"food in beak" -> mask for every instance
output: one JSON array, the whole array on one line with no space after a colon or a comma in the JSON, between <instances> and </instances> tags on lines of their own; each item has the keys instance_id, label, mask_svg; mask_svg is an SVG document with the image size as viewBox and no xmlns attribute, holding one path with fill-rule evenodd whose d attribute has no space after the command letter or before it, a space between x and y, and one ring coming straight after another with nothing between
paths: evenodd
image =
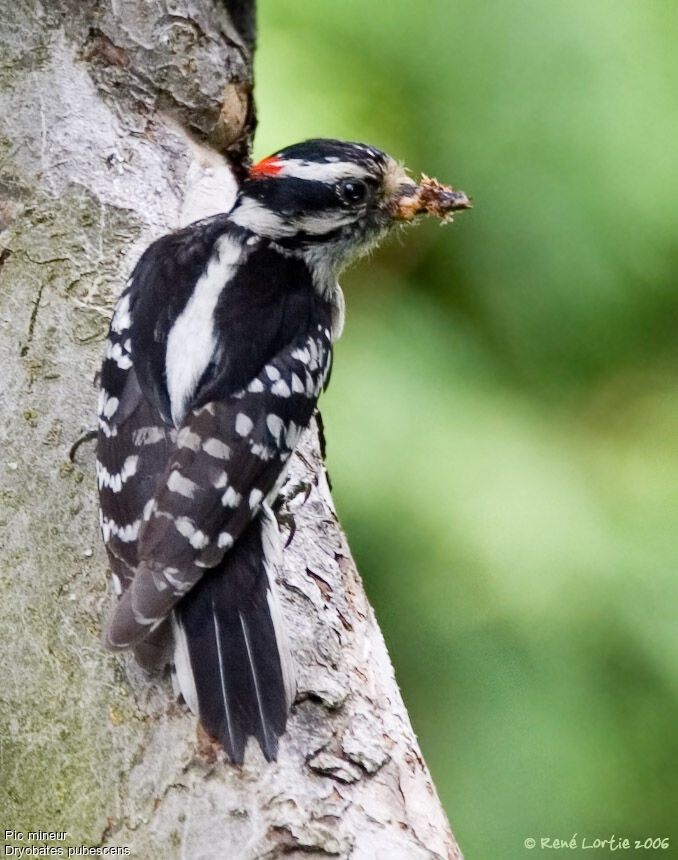
<instances>
[{"instance_id":1,"label":"food in beak","mask_svg":"<svg viewBox=\"0 0 678 860\"><path fill-rule=\"evenodd\" d=\"M471 201L463 191L456 191L452 187L443 185L436 179L423 174L419 185L409 185L400 188L399 195L394 202L394 218L401 220L411 220L419 214L428 214L441 218L443 223L451 222L455 211L472 208Z\"/></svg>"}]
</instances>

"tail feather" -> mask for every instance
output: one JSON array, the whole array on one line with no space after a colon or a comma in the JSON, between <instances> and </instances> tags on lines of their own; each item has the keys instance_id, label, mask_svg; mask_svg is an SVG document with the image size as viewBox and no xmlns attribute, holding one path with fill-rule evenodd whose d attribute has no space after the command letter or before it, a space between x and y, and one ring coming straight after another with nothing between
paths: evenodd
<instances>
[{"instance_id":1,"label":"tail feather","mask_svg":"<svg viewBox=\"0 0 678 860\"><path fill-rule=\"evenodd\" d=\"M277 758L278 737L284 733L288 712L294 693L290 675L291 660L278 615L271 579L276 566L277 526L271 512L266 508L242 535L217 568L207 573L196 587L180 603L174 613L175 645L175 668L180 689L191 709L197 712L206 731L221 742L233 761L242 764L248 736L256 737L267 760Z\"/></svg>"}]
</instances>

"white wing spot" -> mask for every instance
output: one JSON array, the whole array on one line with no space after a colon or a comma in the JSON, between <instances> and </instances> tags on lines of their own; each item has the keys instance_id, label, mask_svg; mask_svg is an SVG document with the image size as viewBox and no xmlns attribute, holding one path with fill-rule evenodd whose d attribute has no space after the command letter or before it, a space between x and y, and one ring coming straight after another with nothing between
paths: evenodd
<instances>
[{"instance_id":1,"label":"white wing spot","mask_svg":"<svg viewBox=\"0 0 678 860\"><path fill-rule=\"evenodd\" d=\"M287 383L283 379L279 379L273 384L271 388L271 392L275 395L283 397L288 397L291 395L291 391Z\"/></svg>"},{"instance_id":2,"label":"white wing spot","mask_svg":"<svg viewBox=\"0 0 678 860\"><path fill-rule=\"evenodd\" d=\"M126 353L120 343L113 343L109 341L105 354L105 358L111 360L122 370L128 370L132 365L132 361L130 355Z\"/></svg>"},{"instance_id":3,"label":"white wing spot","mask_svg":"<svg viewBox=\"0 0 678 860\"><path fill-rule=\"evenodd\" d=\"M215 458L225 460L229 458L230 454L230 448L220 440L213 437L203 442L202 447L207 454Z\"/></svg>"},{"instance_id":4,"label":"white wing spot","mask_svg":"<svg viewBox=\"0 0 678 860\"><path fill-rule=\"evenodd\" d=\"M303 394L305 390L304 384L298 376L294 373L292 373L291 377L292 391L294 392Z\"/></svg>"},{"instance_id":5,"label":"white wing spot","mask_svg":"<svg viewBox=\"0 0 678 860\"><path fill-rule=\"evenodd\" d=\"M222 470L212 480L212 486L216 489L221 489L227 486L228 482L228 477L226 472Z\"/></svg>"},{"instance_id":6,"label":"white wing spot","mask_svg":"<svg viewBox=\"0 0 678 860\"><path fill-rule=\"evenodd\" d=\"M275 450L264 445L256 443L251 444L251 453L259 458L264 461L272 459L276 452Z\"/></svg>"},{"instance_id":7,"label":"white wing spot","mask_svg":"<svg viewBox=\"0 0 678 860\"><path fill-rule=\"evenodd\" d=\"M223 548L227 549L231 547L234 541L232 535L227 532L221 532L218 537L217 544L219 548Z\"/></svg>"},{"instance_id":8,"label":"white wing spot","mask_svg":"<svg viewBox=\"0 0 678 860\"><path fill-rule=\"evenodd\" d=\"M251 510L255 509L263 499L263 492L258 489L253 489L250 493L248 502Z\"/></svg>"},{"instance_id":9,"label":"white wing spot","mask_svg":"<svg viewBox=\"0 0 678 860\"><path fill-rule=\"evenodd\" d=\"M175 520L175 528L185 537L190 538L195 533L196 529L192 521L186 517L180 517Z\"/></svg>"},{"instance_id":10,"label":"white wing spot","mask_svg":"<svg viewBox=\"0 0 678 860\"><path fill-rule=\"evenodd\" d=\"M188 592L193 586L193 582L189 579L187 580L182 578L182 575L178 569L171 567L167 567L162 572L163 576L172 588L176 594L182 594Z\"/></svg>"},{"instance_id":11,"label":"white wing spot","mask_svg":"<svg viewBox=\"0 0 678 860\"><path fill-rule=\"evenodd\" d=\"M196 530L189 540L190 544L196 549L203 549L210 543L210 539L206 534L199 530Z\"/></svg>"},{"instance_id":12,"label":"white wing spot","mask_svg":"<svg viewBox=\"0 0 678 860\"><path fill-rule=\"evenodd\" d=\"M111 536L116 536L122 543L129 543L137 539L142 520L138 519L133 522L120 527L116 522L110 519L103 518L101 522L102 533L104 541L108 542Z\"/></svg>"},{"instance_id":13,"label":"white wing spot","mask_svg":"<svg viewBox=\"0 0 678 860\"><path fill-rule=\"evenodd\" d=\"M111 330L119 334L131 326L130 306L130 299L129 295L125 295L117 304L111 323ZM130 284L132 279L130 279Z\"/></svg>"},{"instance_id":14,"label":"white wing spot","mask_svg":"<svg viewBox=\"0 0 678 860\"><path fill-rule=\"evenodd\" d=\"M111 427L105 420L99 418L99 428L104 434L107 438L111 438L117 436L118 431L116 426Z\"/></svg>"},{"instance_id":15,"label":"white wing spot","mask_svg":"<svg viewBox=\"0 0 678 860\"><path fill-rule=\"evenodd\" d=\"M254 425L251 419L243 413L239 413L236 417L235 426L236 433L244 437L250 433Z\"/></svg>"},{"instance_id":16,"label":"white wing spot","mask_svg":"<svg viewBox=\"0 0 678 860\"><path fill-rule=\"evenodd\" d=\"M235 491L233 487L229 486L225 493L223 495L221 501L222 501L222 505L233 508L237 508L242 499L241 495Z\"/></svg>"},{"instance_id":17,"label":"white wing spot","mask_svg":"<svg viewBox=\"0 0 678 860\"><path fill-rule=\"evenodd\" d=\"M259 393L263 392L265 387L263 383L259 378L254 378L249 384L247 390L253 393Z\"/></svg>"},{"instance_id":18,"label":"white wing spot","mask_svg":"<svg viewBox=\"0 0 678 860\"><path fill-rule=\"evenodd\" d=\"M275 366L271 365L266 365L264 369L268 377L271 381L275 381L279 379L281 375L279 370Z\"/></svg>"},{"instance_id":19,"label":"white wing spot","mask_svg":"<svg viewBox=\"0 0 678 860\"><path fill-rule=\"evenodd\" d=\"M118 398L112 397L102 388L99 394L98 411L99 415L108 420L114 415L119 405L119 401Z\"/></svg>"},{"instance_id":20,"label":"white wing spot","mask_svg":"<svg viewBox=\"0 0 678 860\"><path fill-rule=\"evenodd\" d=\"M182 427L177 434L176 443L177 447L182 448L188 448L194 451L198 451L201 444L201 437L195 433L188 427Z\"/></svg>"},{"instance_id":21,"label":"white wing spot","mask_svg":"<svg viewBox=\"0 0 678 860\"><path fill-rule=\"evenodd\" d=\"M287 429L285 438L288 449L293 449L296 445L301 434L302 428L293 421L291 420Z\"/></svg>"},{"instance_id":22,"label":"white wing spot","mask_svg":"<svg viewBox=\"0 0 678 860\"><path fill-rule=\"evenodd\" d=\"M146 427L142 427L135 430L132 437L134 445L140 447L155 444L165 439L165 434L163 428L158 426L148 426Z\"/></svg>"},{"instance_id":23,"label":"white wing spot","mask_svg":"<svg viewBox=\"0 0 678 860\"><path fill-rule=\"evenodd\" d=\"M274 438L278 440L283 429L283 420L278 416L271 413L266 417L266 423L269 431Z\"/></svg>"},{"instance_id":24,"label":"white wing spot","mask_svg":"<svg viewBox=\"0 0 678 860\"><path fill-rule=\"evenodd\" d=\"M167 482L167 486L170 491L177 493L187 498L193 498L199 487L195 482L181 475L179 471L175 470L170 473Z\"/></svg>"},{"instance_id":25,"label":"white wing spot","mask_svg":"<svg viewBox=\"0 0 678 860\"><path fill-rule=\"evenodd\" d=\"M136 474L139 456L133 455L126 458L121 470L117 473L109 473L107 469L99 462L97 462L97 471L98 485L100 489L107 487L113 492L117 493L121 491L123 486L128 479Z\"/></svg>"}]
</instances>

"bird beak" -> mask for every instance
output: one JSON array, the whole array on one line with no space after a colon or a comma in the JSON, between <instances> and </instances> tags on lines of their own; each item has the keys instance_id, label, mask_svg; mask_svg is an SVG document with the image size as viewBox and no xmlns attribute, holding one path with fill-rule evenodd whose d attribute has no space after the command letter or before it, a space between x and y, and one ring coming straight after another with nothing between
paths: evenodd
<instances>
[{"instance_id":1,"label":"bird beak","mask_svg":"<svg viewBox=\"0 0 678 860\"><path fill-rule=\"evenodd\" d=\"M460 210L472 208L471 201L463 191L456 191L450 186L443 185L436 180L423 174L420 183L416 186L410 181L406 184L401 184L392 198L389 207L389 213L395 220L410 221L420 214L427 214L441 218L443 223L453 221L453 213Z\"/></svg>"}]
</instances>

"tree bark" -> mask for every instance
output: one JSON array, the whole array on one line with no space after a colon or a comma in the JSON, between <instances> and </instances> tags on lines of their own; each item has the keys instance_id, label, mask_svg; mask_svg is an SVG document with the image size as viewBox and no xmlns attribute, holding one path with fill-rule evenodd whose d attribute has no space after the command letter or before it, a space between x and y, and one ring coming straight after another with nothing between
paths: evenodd
<instances>
[{"instance_id":1,"label":"tree bark","mask_svg":"<svg viewBox=\"0 0 678 860\"><path fill-rule=\"evenodd\" d=\"M347 858L460 858L410 725L381 635L333 509L315 424L304 437L283 492L281 511L294 517L279 591L298 671L298 696L276 763L268 764L252 741L243 767L231 766L196 734L196 720L173 694L170 674L146 675L128 655L111 655L100 644L101 621L110 604L106 561L98 533L92 445L82 444L71 463L68 448L95 423L95 380L113 302L141 251L152 239L189 219L228 208L247 160L254 121L252 98L253 3L211 0L86 0L19 0L4 7L0 41L0 347L4 380L0 394L0 627L3 679L0 691L0 827L8 845L91 846L128 846L131 856L147 858L262 858L324 856ZM189 148L175 126L226 155L229 170ZM65 832L65 837L28 840L34 830Z\"/></svg>"}]
</instances>

